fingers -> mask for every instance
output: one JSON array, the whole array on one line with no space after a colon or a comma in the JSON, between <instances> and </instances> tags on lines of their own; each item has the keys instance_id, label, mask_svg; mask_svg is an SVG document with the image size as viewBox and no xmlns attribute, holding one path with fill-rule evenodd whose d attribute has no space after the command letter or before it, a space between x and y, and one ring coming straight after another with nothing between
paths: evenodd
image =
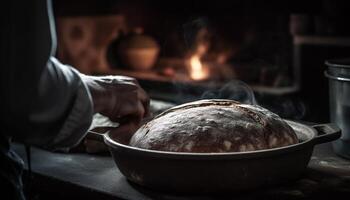
<instances>
[{"instance_id":1,"label":"fingers","mask_svg":"<svg viewBox=\"0 0 350 200\"><path fill-rule=\"evenodd\" d=\"M144 111L144 115L143 113L142 117L147 117L150 113L150 99L146 92L141 88L140 87L139 94L139 98L143 106Z\"/></svg>"},{"instance_id":2,"label":"fingers","mask_svg":"<svg viewBox=\"0 0 350 200\"><path fill-rule=\"evenodd\" d=\"M127 124L123 124L117 128L110 131L109 133L112 138L119 142L124 144L128 144L130 139L134 133L135 133L139 126L133 123L125 123Z\"/></svg>"},{"instance_id":3,"label":"fingers","mask_svg":"<svg viewBox=\"0 0 350 200\"><path fill-rule=\"evenodd\" d=\"M145 115L146 112L144 104L140 101L138 101L137 105L137 109L136 114L135 116L137 120L137 124L139 124L142 120Z\"/></svg>"},{"instance_id":4,"label":"fingers","mask_svg":"<svg viewBox=\"0 0 350 200\"><path fill-rule=\"evenodd\" d=\"M145 111L144 112L143 118L147 118L151 116L150 107L150 101L148 101L150 100L146 101L143 105Z\"/></svg>"},{"instance_id":5,"label":"fingers","mask_svg":"<svg viewBox=\"0 0 350 200\"><path fill-rule=\"evenodd\" d=\"M136 101L136 105L134 101L134 103L127 103L124 105L119 113L119 117L117 121L122 124L131 123L137 124L138 126L142 120L145 114L145 110L144 105L140 102L142 101Z\"/></svg>"},{"instance_id":6,"label":"fingers","mask_svg":"<svg viewBox=\"0 0 350 200\"><path fill-rule=\"evenodd\" d=\"M139 124L142 120L145 117L149 115L150 111L149 106L150 100L147 94L143 89L139 88L136 94L134 95L129 95L125 101L121 103L120 107L119 108L116 112L117 112L118 119L116 119L117 121L122 123L127 122L129 122L126 120L132 120L133 123Z\"/></svg>"},{"instance_id":7,"label":"fingers","mask_svg":"<svg viewBox=\"0 0 350 200\"><path fill-rule=\"evenodd\" d=\"M141 88L136 79L130 77L122 76L106 76L94 80L98 87L94 87L98 95L93 95L94 107L95 111L99 112L104 115L109 117L112 121L116 121L118 122L122 121L126 123L130 121L136 124L139 124L143 118L148 116L150 112L150 108L149 107L150 101L149 97L145 91Z\"/></svg>"}]
</instances>

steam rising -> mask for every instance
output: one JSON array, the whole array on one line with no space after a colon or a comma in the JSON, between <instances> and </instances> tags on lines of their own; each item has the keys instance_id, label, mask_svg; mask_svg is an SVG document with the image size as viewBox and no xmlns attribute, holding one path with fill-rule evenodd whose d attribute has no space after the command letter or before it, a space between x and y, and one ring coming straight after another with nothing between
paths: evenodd
<instances>
[{"instance_id":1,"label":"steam rising","mask_svg":"<svg viewBox=\"0 0 350 200\"><path fill-rule=\"evenodd\" d=\"M202 31L209 30L209 22L207 18L203 17L200 17L198 18L188 22L185 24L183 26L184 35L183 36L188 49L192 49L192 51L196 51L195 48L197 48L198 44L204 42L208 42L209 40L209 36L207 32L202 32Z\"/></svg>"},{"instance_id":2,"label":"steam rising","mask_svg":"<svg viewBox=\"0 0 350 200\"><path fill-rule=\"evenodd\" d=\"M307 112L307 108L304 102L299 99L288 97L282 97L278 98L275 98L273 101L271 100L268 105L261 105L264 107L284 118L298 120L302 120L305 116Z\"/></svg>"},{"instance_id":3,"label":"steam rising","mask_svg":"<svg viewBox=\"0 0 350 200\"><path fill-rule=\"evenodd\" d=\"M287 119L302 120L307 114L308 108L302 100L292 96L281 96L271 95L263 93L255 93L251 87L247 84L242 81L237 80L233 80L220 87L215 81L211 82L206 82L205 87L197 87L184 84L185 83L173 82L176 89L176 94L173 99L175 103L184 103L201 99L229 99L241 102L242 103L254 105L259 105L277 114L281 117Z\"/></svg>"},{"instance_id":4,"label":"steam rising","mask_svg":"<svg viewBox=\"0 0 350 200\"><path fill-rule=\"evenodd\" d=\"M222 87L218 90L211 90L204 93L201 98L204 99L227 99L234 100L238 101L242 103L256 105L257 103L253 90L245 83L241 81L237 80L234 80L227 83Z\"/></svg>"}]
</instances>

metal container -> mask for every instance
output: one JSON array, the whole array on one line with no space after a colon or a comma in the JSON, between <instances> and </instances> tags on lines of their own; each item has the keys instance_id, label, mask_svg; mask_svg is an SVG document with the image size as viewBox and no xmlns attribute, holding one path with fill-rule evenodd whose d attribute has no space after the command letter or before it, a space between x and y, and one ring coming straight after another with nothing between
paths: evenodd
<instances>
[{"instance_id":1,"label":"metal container","mask_svg":"<svg viewBox=\"0 0 350 200\"><path fill-rule=\"evenodd\" d=\"M345 158L350 159L350 59L343 59L341 60L330 60L325 63L328 67L328 71L325 71L325 75L329 80L329 87L330 109L331 121L335 123L340 127L342 131L342 135L340 139L335 141L332 143L334 151L339 155Z\"/></svg>"},{"instance_id":2,"label":"metal container","mask_svg":"<svg viewBox=\"0 0 350 200\"><path fill-rule=\"evenodd\" d=\"M116 135L112 137L109 133L104 134L104 141L108 146L117 166L127 179L139 185L157 190L170 191L176 193L224 193L235 192L254 189L279 184L298 179L307 167L315 145L335 140L340 137L340 130L335 124L327 124L312 126L312 127L302 124L286 120L286 121L295 131L299 139L300 143L278 148L246 152L204 153L170 152L143 149L130 146L119 142L121 135Z\"/></svg>"}]
</instances>

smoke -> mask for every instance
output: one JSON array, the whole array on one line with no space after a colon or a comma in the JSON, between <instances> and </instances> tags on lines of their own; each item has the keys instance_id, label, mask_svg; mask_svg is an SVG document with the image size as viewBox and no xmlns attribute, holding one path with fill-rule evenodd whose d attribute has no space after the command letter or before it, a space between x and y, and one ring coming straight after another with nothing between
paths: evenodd
<instances>
[{"instance_id":1,"label":"smoke","mask_svg":"<svg viewBox=\"0 0 350 200\"><path fill-rule=\"evenodd\" d=\"M223 84L219 84L215 81L207 82L203 85L199 84L194 85L192 84L187 84L179 82L173 82L174 91L171 99L173 103L179 104L198 100L203 99L228 99L237 101L245 104L258 105L263 107L275 113L281 117L286 119L297 120L302 120L306 117L308 112L308 108L304 102L293 94L278 95L274 94L270 94L267 92L261 92L255 91L247 84L242 81L237 80L233 80Z\"/></svg>"},{"instance_id":2,"label":"smoke","mask_svg":"<svg viewBox=\"0 0 350 200\"><path fill-rule=\"evenodd\" d=\"M306 115L307 111L307 107L301 99L297 98L291 94L289 95L276 95L260 92L254 92L252 88L247 84L242 81L237 80L233 80L225 84L221 87L217 89L213 89L205 91L201 96L201 99L228 99L237 101L245 104L258 105L263 107L277 114L283 118L295 120L302 120Z\"/></svg>"},{"instance_id":3,"label":"smoke","mask_svg":"<svg viewBox=\"0 0 350 200\"><path fill-rule=\"evenodd\" d=\"M227 83L222 87L217 90L211 90L207 91L202 94L201 99L227 99L234 100L238 101L242 103L256 105L257 103L253 90L245 83L243 81L235 80L234 80Z\"/></svg>"},{"instance_id":4,"label":"smoke","mask_svg":"<svg viewBox=\"0 0 350 200\"><path fill-rule=\"evenodd\" d=\"M199 17L184 24L183 27L183 34L184 40L188 49L191 49L197 46L198 44L198 42L202 42L204 40L209 41L208 34L202 35L200 35L200 32L203 30L209 30L209 22L208 18L204 17Z\"/></svg>"},{"instance_id":5,"label":"smoke","mask_svg":"<svg viewBox=\"0 0 350 200\"><path fill-rule=\"evenodd\" d=\"M277 114L283 118L297 120L301 120L306 116L308 108L302 100L294 97L288 96L290 97L272 97L266 98L262 97L264 104L260 105L262 106Z\"/></svg>"}]
</instances>

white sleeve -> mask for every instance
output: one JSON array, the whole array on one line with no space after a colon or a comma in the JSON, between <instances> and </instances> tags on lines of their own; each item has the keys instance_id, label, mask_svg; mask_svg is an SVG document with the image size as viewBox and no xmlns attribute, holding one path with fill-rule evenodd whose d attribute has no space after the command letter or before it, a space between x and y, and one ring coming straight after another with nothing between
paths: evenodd
<instances>
[{"instance_id":1,"label":"white sleeve","mask_svg":"<svg viewBox=\"0 0 350 200\"><path fill-rule=\"evenodd\" d=\"M92 121L93 109L91 96L86 86L82 80L78 72L69 66L61 64L57 59L51 58L41 77L39 84L39 94L31 112L30 117L31 124L35 127L35 131L31 131L31 134L36 134L26 138L29 143L50 149L60 149L74 146L79 143L84 136Z\"/></svg>"}]
</instances>

